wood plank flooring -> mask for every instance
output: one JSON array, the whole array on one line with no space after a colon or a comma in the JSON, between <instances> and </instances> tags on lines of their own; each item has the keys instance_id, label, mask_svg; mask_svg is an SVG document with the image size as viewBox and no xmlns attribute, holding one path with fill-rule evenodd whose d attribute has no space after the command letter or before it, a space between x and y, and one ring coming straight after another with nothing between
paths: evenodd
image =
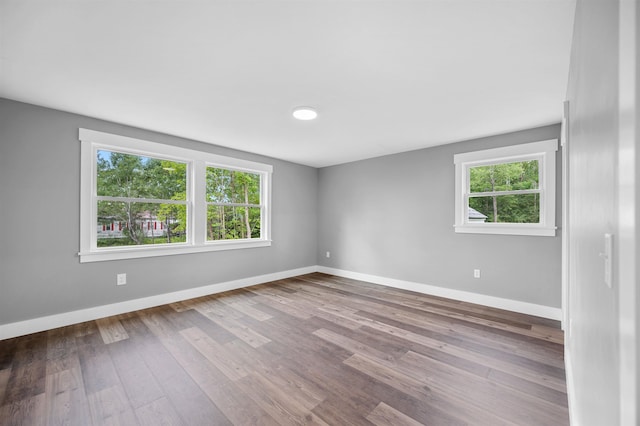
<instances>
[{"instance_id":1,"label":"wood plank flooring","mask_svg":"<svg viewBox=\"0 0 640 426\"><path fill-rule=\"evenodd\" d=\"M563 356L563 335L554 321L419 294L317 273L29 335L0 342L0 425L436 425L569 425Z\"/></svg>"}]
</instances>

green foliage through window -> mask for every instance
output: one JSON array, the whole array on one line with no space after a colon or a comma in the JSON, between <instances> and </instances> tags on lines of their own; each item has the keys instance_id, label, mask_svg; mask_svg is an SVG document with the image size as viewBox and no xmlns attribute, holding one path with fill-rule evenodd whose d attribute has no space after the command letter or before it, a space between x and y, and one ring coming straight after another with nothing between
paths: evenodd
<instances>
[{"instance_id":1,"label":"green foliage through window","mask_svg":"<svg viewBox=\"0 0 640 426\"><path fill-rule=\"evenodd\" d=\"M261 192L260 181L260 175L251 173L212 167L208 167L206 184L207 218L207 240L227 240L261 238L261 220L262 210L260 196Z\"/></svg>"},{"instance_id":2,"label":"green foliage through window","mask_svg":"<svg viewBox=\"0 0 640 426\"><path fill-rule=\"evenodd\" d=\"M186 193L187 165L183 163L105 150L97 150L97 243L98 247L110 247L139 245L181 243L186 241L187 223Z\"/></svg>"},{"instance_id":3,"label":"green foliage through window","mask_svg":"<svg viewBox=\"0 0 640 426\"><path fill-rule=\"evenodd\" d=\"M539 167L538 160L530 160L508 163L503 163L478 166L469 168L469 197L468 206L487 216L487 222L514 223L540 223Z\"/></svg>"}]
</instances>

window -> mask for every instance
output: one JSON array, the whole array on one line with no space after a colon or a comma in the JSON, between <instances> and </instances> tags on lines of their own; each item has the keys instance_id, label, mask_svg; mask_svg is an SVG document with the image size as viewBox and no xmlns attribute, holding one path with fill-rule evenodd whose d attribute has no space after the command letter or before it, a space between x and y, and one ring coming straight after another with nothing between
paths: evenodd
<instances>
[{"instance_id":1,"label":"window","mask_svg":"<svg viewBox=\"0 0 640 426\"><path fill-rule=\"evenodd\" d=\"M461 233L479 233L525 235L555 236L555 153L557 149L557 140L545 141L487 150L458 154L454 158L456 172L455 231Z\"/></svg>"},{"instance_id":2,"label":"window","mask_svg":"<svg viewBox=\"0 0 640 426\"><path fill-rule=\"evenodd\" d=\"M214 167L207 167L207 240L212 241L230 239L249 239L260 238L261 225L260 186L260 175L253 173Z\"/></svg>"},{"instance_id":3,"label":"window","mask_svg":"<svg viewBox=\"0 0 640 426\"><path fill-rule=\"evenodd\" d=\"M270 246L270 179L273 166L84 129L80 129L81 153L81 234L80 261L85 262L168 255L207 251Z\"/></svg>"},{"instance_id":4,"label":"window","mask_svg":"<svg viewBox=\"0 0 640 426\"><path fill-rule=\"evenodd\" d=\"M163 244L173 244L186 242L187 228L187 202L186 198L187 180L187 163L179 162L103 149L98 149L96 154L97 224L96 247L118 247L134 245Z\"/></svg>"}]
</instances>

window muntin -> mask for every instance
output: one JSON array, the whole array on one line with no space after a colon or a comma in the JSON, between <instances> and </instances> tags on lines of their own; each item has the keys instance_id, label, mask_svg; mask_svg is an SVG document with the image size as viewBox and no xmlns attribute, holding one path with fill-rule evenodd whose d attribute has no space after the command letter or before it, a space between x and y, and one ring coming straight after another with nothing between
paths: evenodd
<instances>
[{"instance_id":1,"label":"window muntin","mask_svg":"<svg viewBox=\"0 0 640 426\"><path fill-rule=\"evenodd\" d=\"M81 154L80 262L88 262L267 246L271 245L270 235L271 165L233 158L80 128ZM247 187L247 203L244 188L228 191L228 198L214 197L210 202L213 207L224 207L225 227L235 226L236 231L208 239L207 170L211 168L225 170L240 181L243 173L258 183L257 190L252 186ZM246 212L242 209L247 209L251 234L246 239Z\"/></svg>"},{"instance_id":2,"label":"window muntin","mask_svg":"<svg viewBox=\"0 0 640 426\"><path fill-rule=\"evenodd\" d=\"M207 189L206 193L207 213L207 241L253 239L261 237L261 225L264 207L261 203L261 178L260 174L217 167L207 167Z\"/></svg>"},{"instance_id":3,"label":"window muntin","mask_svg":"<svg viewBox=\"0 0 640 426\"><path fill-rule=\"evenodd\" d=\"M507 147L464 153L454 155L454 161L456 170L455 231L461 233L483 233L555 236L555 153L557 149L557 139Z\"/></svg>"}]
</instances>

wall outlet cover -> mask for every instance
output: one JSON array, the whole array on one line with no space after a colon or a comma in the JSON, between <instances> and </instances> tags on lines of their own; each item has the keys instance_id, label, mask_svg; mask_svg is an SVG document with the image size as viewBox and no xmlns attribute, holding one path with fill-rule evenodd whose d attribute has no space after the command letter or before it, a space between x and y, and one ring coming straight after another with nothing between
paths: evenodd
<instances>
[{"instance_id":1,"label":"wall outlet cover","mask_svg":"<svg viewBox=\"0 0 640 426\"><path fill-rule=\"evenodd\" d=\"M121 274L117 274L117 285L125 285L127 281L126 274L127 273L123 273Z\"/></svg>"}]
</instances>

